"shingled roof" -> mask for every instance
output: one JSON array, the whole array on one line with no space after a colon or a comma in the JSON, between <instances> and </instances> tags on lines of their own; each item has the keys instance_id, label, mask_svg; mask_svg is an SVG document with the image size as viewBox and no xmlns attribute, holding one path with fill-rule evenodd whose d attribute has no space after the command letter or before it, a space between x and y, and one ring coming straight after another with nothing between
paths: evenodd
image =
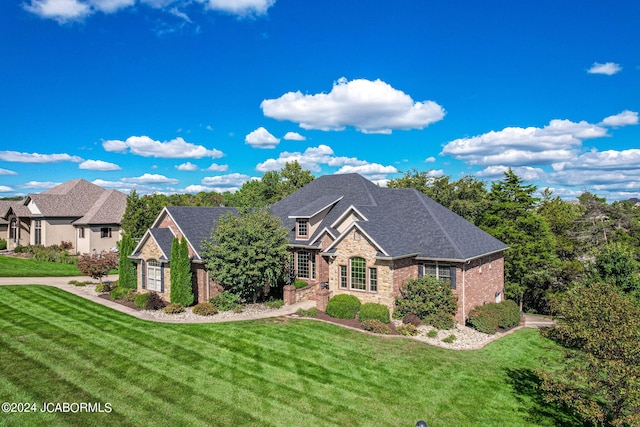
<instances>
[{"instance_id":1,"label":"shingled roof","mask_svg":"<svg viewBox=\"0 0 640 427\"><path fill-rule=\"evenodd\" d=\"M83 225L100 224L120 224L126 205L126 195L116 190L108 190L82 179L76 179L64 183L47 190L41 193L29 194L22 203L26 206L33 204L34 210L23 216L42 217L77 218L75 223Z\"/></svg>"},{"instance_id":2,"label":"shingled roof","mask_svg":"<svg viewBox=\"0 0 640 427\"><path fill-rule=\"evenodd\" d=\"M434 260L465 261L507 249L506 245L461 217L414 189L395 189L379 187L357 174L339 174L319 177L306 186L271 207L271 212L280 217L283 223L290 231L289 236L292 245L319 245L318 239L326 230L339 240L341 236L333 227L337 220L353 209L365 218L351 225L349 231L354 227L358 228L376 244L381 258L393 258L409 256ZM296 212L301 219L322 208L321 204L329 210L309 240L296 240L295 231ZM331 245L326 252L331 253Z\"/></svg>"}]
</instances>

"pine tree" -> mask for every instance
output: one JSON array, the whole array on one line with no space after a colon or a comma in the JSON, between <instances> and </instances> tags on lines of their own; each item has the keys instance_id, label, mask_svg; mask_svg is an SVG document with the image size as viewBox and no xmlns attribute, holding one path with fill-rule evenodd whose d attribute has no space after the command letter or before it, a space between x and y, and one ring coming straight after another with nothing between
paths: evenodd
<instances>
[{"instance_id":1,"label":"pine tree","mask_svg":"<svg viewBox=\"0 0 640 427\"><path fill-rule=\"evenodd\" d=\"M171 285L170 292L170 302L180 304L185 307L191 305L194 301L194 296L192 286L191 259L190 261L187 243L184 237L180 240L175 236L172 242L170 264L170 281Z\"/></svg>"}]
</instances>

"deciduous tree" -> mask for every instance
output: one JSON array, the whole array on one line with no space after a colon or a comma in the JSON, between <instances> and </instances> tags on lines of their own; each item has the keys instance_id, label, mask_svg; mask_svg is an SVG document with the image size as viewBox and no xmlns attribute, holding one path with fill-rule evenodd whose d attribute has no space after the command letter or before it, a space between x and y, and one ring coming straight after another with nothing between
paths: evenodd
<instances>
[{"instance_id":1,"label":"deciduous tree","mask_svg":"<svg viewBox=\"0 0 640 427\"><path fill-rule=\"evenodd\" d=\"M102 278L107 275L111 270L116 268L118 264L118 255L114 252L105 252L103 253L87 255L89 254L80 255L77 262L78 269L84 274L102 283Z\"/></svg>"}]
</instances>

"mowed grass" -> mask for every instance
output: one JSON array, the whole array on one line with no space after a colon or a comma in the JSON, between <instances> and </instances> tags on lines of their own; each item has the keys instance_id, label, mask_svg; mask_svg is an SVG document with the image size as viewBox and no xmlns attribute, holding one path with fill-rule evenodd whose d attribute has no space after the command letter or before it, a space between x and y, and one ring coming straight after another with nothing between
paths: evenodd
<instances>
[{"instance_id":1,"label":"mowed grass","mask_svg":"<svg viewBox=\"0 0 640 427\"><path fill-rule=\"evenodd\" d=\"M4 256L0 256L0 277L29 277L74 276L78 276L82 274L75 265L71 265L30 259L17 258Z\"/></svg>"},{"instance_id":2,"label":"mowed grass","mask_svg":"<svg viewBox=\"0 0 640 427\"><path fill-rule=\"evenodd\" d=\"M531 371L540 365L539 357L545 357L558 364L559 349L530 329L515 332L477 351L454 351L437 348L413 340L372 336L313 320L277 318L262 321L209 324L164 324L142 321L51 287L37 286L4 286L0 288L0 401L17 402L77 402L110 403L111 413L0 413L0 425L21 426L37 425L272 426L413 426L421 418L431 426L538 426L571 425L571 420L541 403Z\"/></svg>"}]
</instances>

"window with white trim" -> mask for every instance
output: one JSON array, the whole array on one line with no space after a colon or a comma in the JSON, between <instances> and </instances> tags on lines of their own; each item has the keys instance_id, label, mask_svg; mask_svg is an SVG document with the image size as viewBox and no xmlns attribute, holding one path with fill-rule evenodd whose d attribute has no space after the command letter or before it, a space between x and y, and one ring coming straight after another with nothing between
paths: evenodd
<instances>
[{"instance_id":1,"label":"window with white trim","mask_svg":"<svg viewBox=\"0 0 640 427\"><path fill-rule=\"evenodd\" d=\"M377 292L377 268L373 267L369 267L369 290L372 292Z\"/></svg>"},{"instance_id":2,"label":"window with white trim","mask_svg":"<svg viewBox=\"0 0 640 427\"><path fill-rule=\"evenodd\" d=\"M162 270L161 263L156 260L147 260L147 289L160 292L162 291Z\"/></svg>"},{"instance_id":3,"label":"window with white trim","mask_svg":"<svg viewBox=\"0 0 640 427\"><path fill-rule=\"evenodd\" d=\"M347 288L348 279L347 272L347 266L345 265L340 265L340 288Z\"/></svg>"},{"instance_id":4,"label":"window with white trim","mask_svg":"<svg viewBox=\"0 0 640 427\"><path fill-rule=\"evenodd\" d=\"M366 290L367 281L366 274L366 262L364 258L358 257L354 257L350 260L351 272L351 289Z\"/></svg>"},{"instance_id":5,"label":"window with white trim","mask_svg":"<svg viewBox=\"0 0 640 427\"><path fill-rule=\"evenodd\" d=\"M306 219L300 219L298 220L297 221L297 236L300 237L308 237L308 220Z\"/></svg>"},{"instance_id":6,"label":"window with white trim","mask_svg":"<svg viewBox=\"0 0 640 427\"><path fill-rule=\"evenodd\" d=\"M309 279L310 278L309 263L310 254L306 251L298 251L297 254L297 277Z\"/></svg>"}]
</instances>

